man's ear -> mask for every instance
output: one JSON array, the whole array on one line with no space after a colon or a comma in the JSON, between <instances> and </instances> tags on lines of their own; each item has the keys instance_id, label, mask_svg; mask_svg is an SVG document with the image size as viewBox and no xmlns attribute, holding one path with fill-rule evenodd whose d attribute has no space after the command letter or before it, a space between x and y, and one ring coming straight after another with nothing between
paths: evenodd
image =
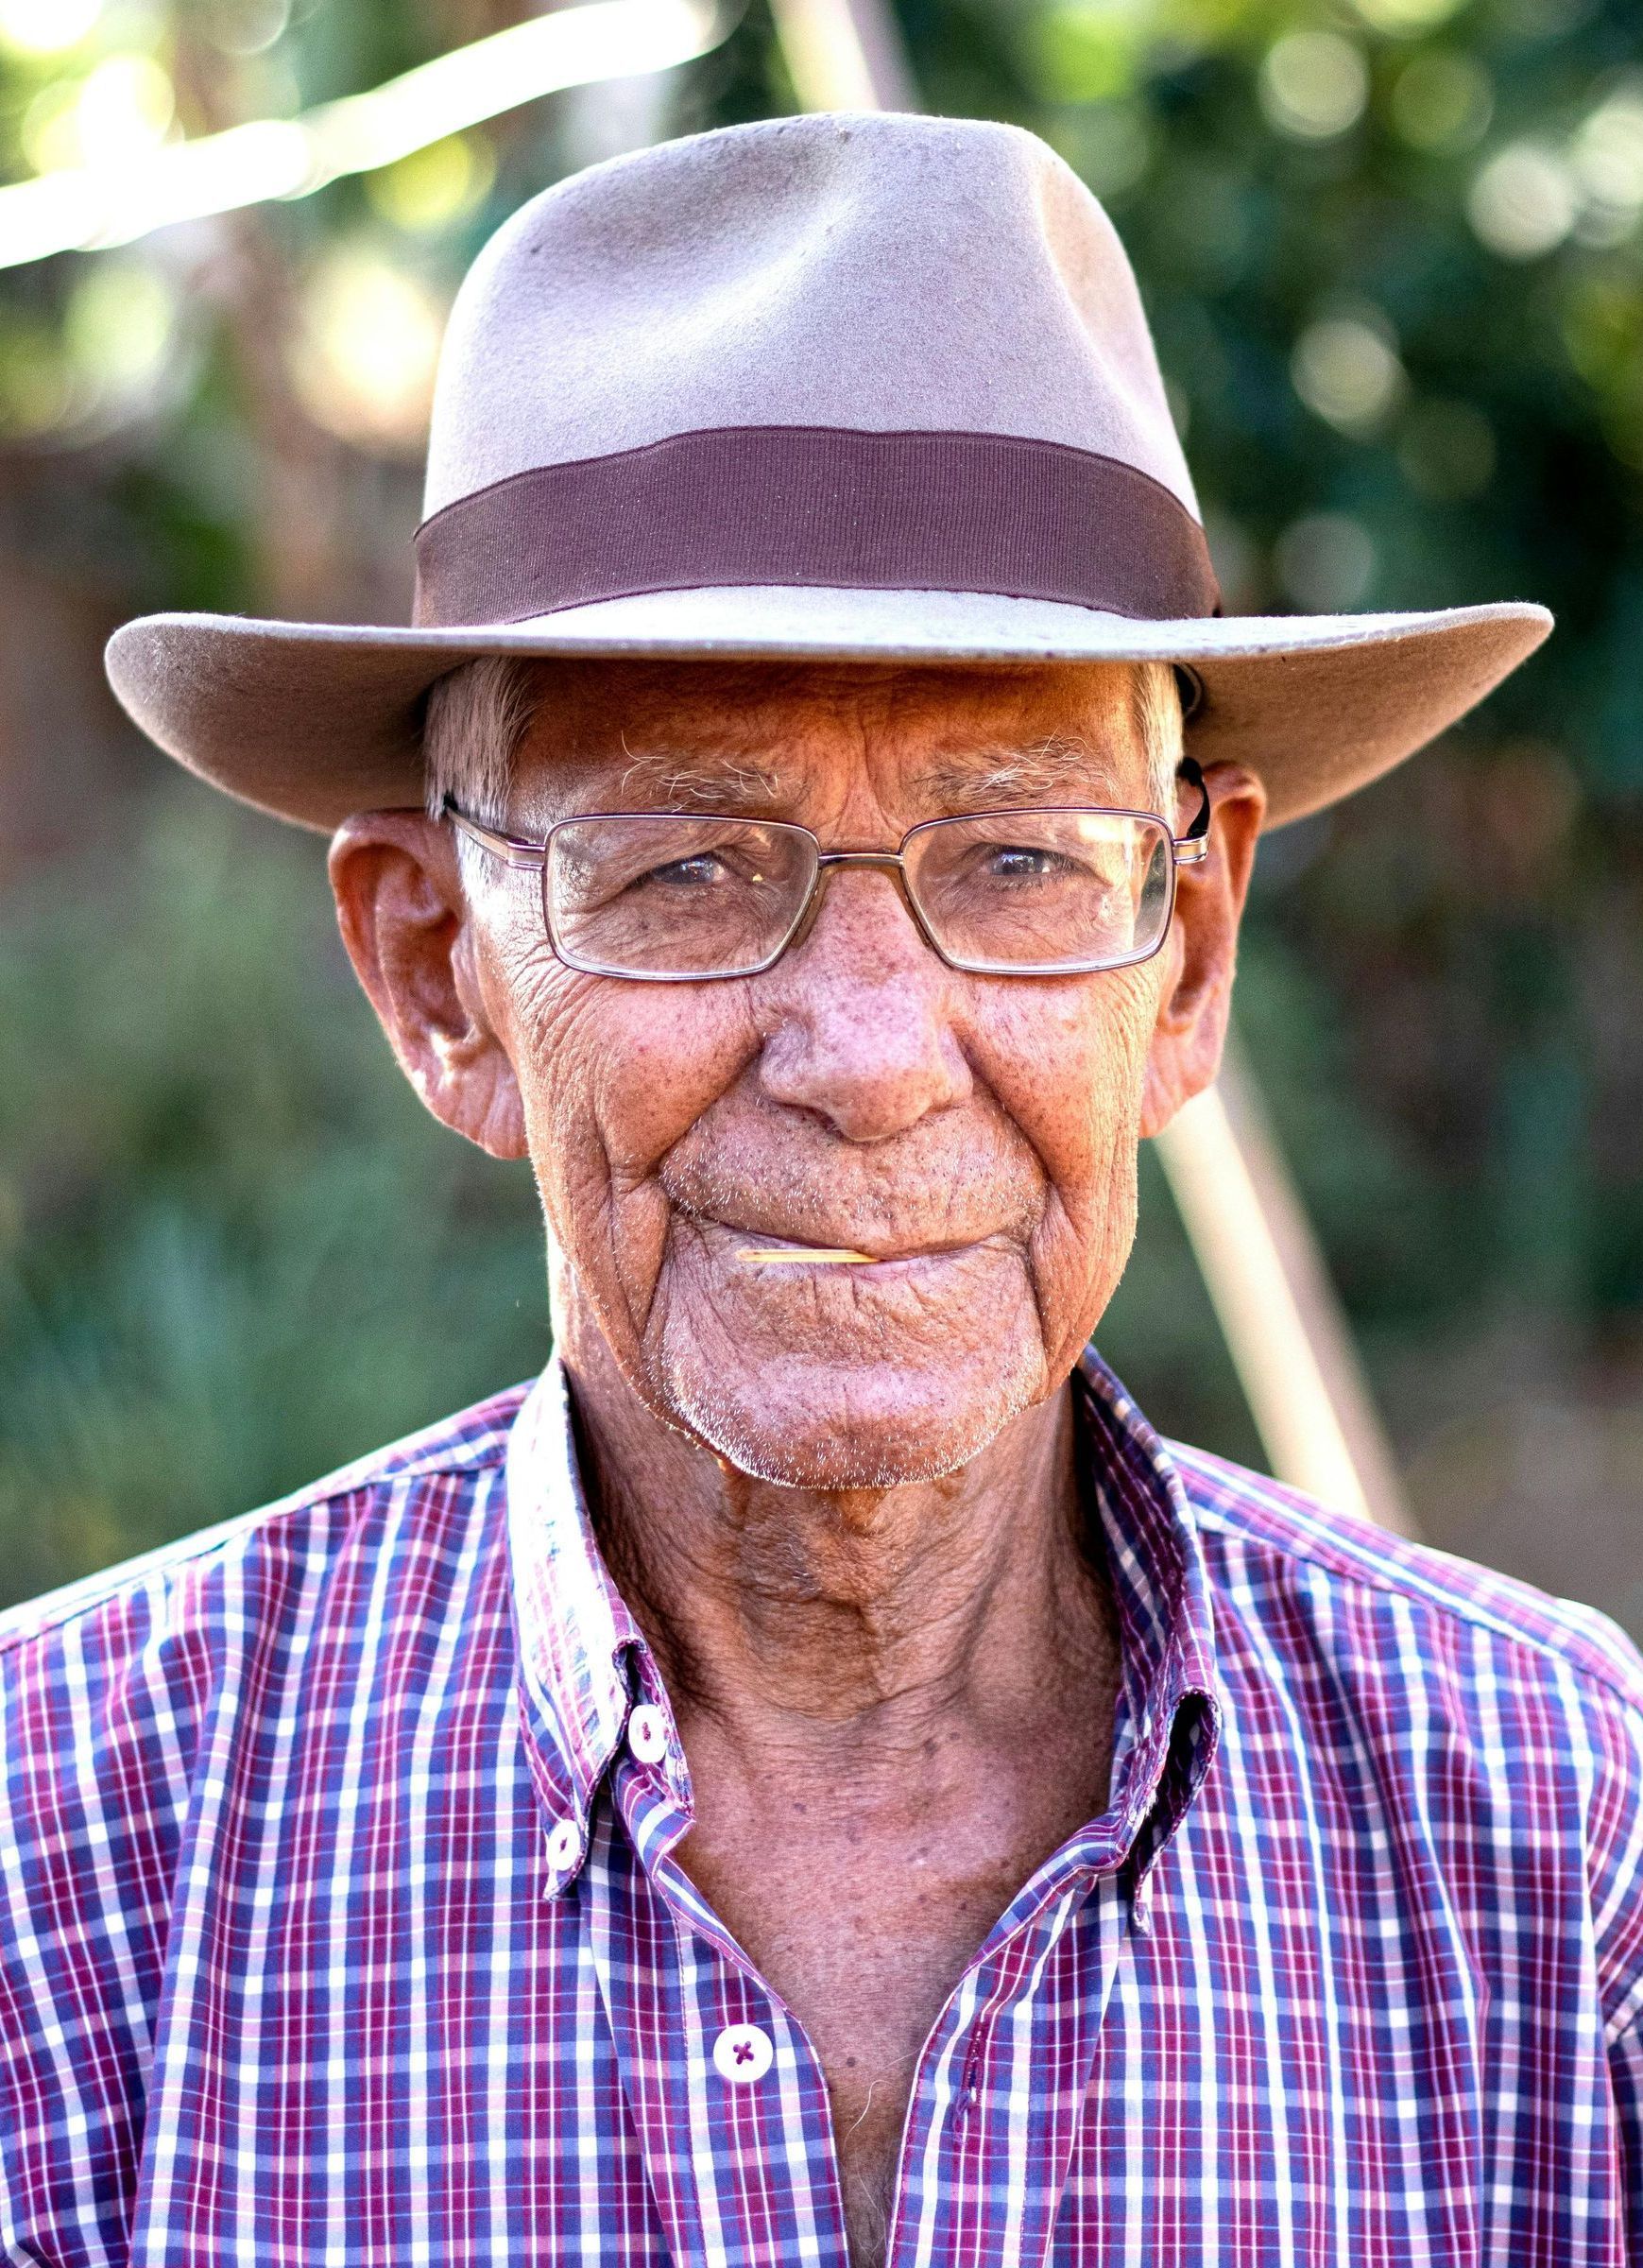
<instances>
[{"instance_id":1,"label":"man's ear","mask_svg":"<svg viewBox=\"0 0 1643 2268\"><path fill-rule=\"evenodd\" d=\"M523 1108L513 1067L486 1009L475 960L478 944L461 884L456 850L449 829L413 811L394 810L356 814L336 830L329 855L329 870L342 936L357 975L409 1080L433 1115L495 1157L512 1159L526 1155Z\"/></svg>"},{"instance_id":2,"label":"man's ear","mask_svg":"<svg viewBox=\"0 0 1643 2268\"><path fill-rule=\"evenodd\" d=\"M1207 859L1178 869L1174 920L1166 953L1163 988L1148 1056L1141 1118L1142 1136L1157 1135L1189 1099L1212 1083L1219 1067L1230 1005L1239 928L1266 804L1265 790L1258 779L1241 766L1223 763L1204 775L1212 811ZM1189 825L1197 807L1195 790L1183 789L1177 826Z\"/></svg>"}]
</instances>

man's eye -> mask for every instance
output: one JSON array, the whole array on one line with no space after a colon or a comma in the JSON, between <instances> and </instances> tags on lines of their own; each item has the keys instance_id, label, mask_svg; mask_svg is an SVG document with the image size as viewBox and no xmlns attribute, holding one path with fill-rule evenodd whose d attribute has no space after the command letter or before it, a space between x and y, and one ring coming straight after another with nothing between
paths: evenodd
<instances>
[{"instance_id":1,"label":"man's eye","mask_svg":"<svg viewBox=\"0 0 1643 2268\"><path fill-rule=\"evenodd\" d=\"M721 883L727 878L727 869L723 859L713 853L702 852L673 861L651 869L640 879L642 883L677 890L701 890Z\"/></svg>"},{"instance_id":2,"label":"man's eye","mask_svg":"<svg viewBox=\"0 0 1643 2268\"><path fill-rule=\"evenodd\" d=\"M1054 878L1066 869L1067 861L1054 851L1022 846L999 846L988 854L984 869L986 880L1007 883L1037 882Z\"/></svg>"}]
</instances>

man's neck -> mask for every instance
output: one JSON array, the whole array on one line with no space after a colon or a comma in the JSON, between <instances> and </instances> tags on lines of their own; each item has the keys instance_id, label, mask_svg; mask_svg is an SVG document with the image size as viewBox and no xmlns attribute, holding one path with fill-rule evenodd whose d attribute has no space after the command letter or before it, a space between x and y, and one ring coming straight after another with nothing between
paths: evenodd
<instances>
[{"instance_id":1,"label":"man's neck","mask_svg":"<svg viewBox=\"0 0 1643 2268\"><path fill-rule=\"evenodd\" d=\"M602 1542L615 1576L659 1656L690 1760L695 1813L676 1857L810 2038L828 2082L851 2259L857 2268L882 2263L913 2071L935 2021L989 1929L1028 1878L1107 1800L1119 1655L1105 1579L1086 1553L1070 1391L1020 1417L961 1471L933 1483L827 1493L756 1482L658 1420L617 1372L597 1332L576 1331L573 1311L556 1318Z\"/></svg>"},{"instance_id":2,"label":"man's neck","mask_svg":"<svg viewBox=\"0 0 1643 2268\"><path fill-rule=\"evenodd\" d=\"M997 1734L1035 1717L1051 1684L1064 1692L1069 1670L1110 1662L1113 1643L1105 1579L1087 1552L1070 1390L1020 1416L961 1471L933 1481L850 1491L808 1490L754 1480L658 1419L621 1376L596 1331L572 1325L561 1336L600 1540L614 1575L654 1649L682 1718L706 1718L736 1748L777 1747L896 1768L939 1721L949 1731L966 1719Z\"/></svg>"}]
</instances>

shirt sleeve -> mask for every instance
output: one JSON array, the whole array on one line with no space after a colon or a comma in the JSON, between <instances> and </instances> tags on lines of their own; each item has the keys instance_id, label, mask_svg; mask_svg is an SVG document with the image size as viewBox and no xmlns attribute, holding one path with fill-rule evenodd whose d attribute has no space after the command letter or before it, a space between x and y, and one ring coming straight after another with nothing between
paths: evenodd
<instances>
[{"instance_id":1,"label":"shirt sleeve","mask_svg":"<svg viewBox=\"0 0 1643 2268\"><path fill-rule=\"evenodd\" d=\"M89 2268L125 2262L180 1822L186 1813L192 1732L188 1651L167 1627L164 1579L156 1575L24 1635L0 1631L0 2261L26 2268Z\"/></svg>"},{"instance_id":2,"label":"shirt sleeve","mask_svg":"<svg viewBox=\"0 0 1643 2268\"><path fill-rule=\"evenodd\" d=\"M1620 2139L1621 2183L1626 2217L1627 2260L1643 2264L1643 2031L1635 2021L1613 2039L1610 2051L1611 2078Z\"/></svg>"},{"instance_id":3,"label":"shirt sleeve","mask_svg":"<svg viewBox=\"0 0 1643 2268\"><path fill-rule=\"evenodd\" d=\"M1643 2268L1643 1658L1617 1628L1603 1625L1617 1674L1592 1695L1586 1712L1592 1745L1592 1775L1588 1798L1588 1881L1596 1962L1617 2134L1627 2232L1626 2259Z\"/></svg>"}]
</instances>

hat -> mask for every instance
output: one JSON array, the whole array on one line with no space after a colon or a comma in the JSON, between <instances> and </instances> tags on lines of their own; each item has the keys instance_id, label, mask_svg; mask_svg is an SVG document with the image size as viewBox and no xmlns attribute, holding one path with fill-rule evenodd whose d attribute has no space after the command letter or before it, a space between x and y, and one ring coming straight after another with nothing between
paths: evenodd
<instances>
[{"instance_id":1,"label":"hat","mask_svg":"<svg viewBox=\"0 0 1643 2268\"><path fill-rule=\"evenodd\" d=\"M1157 659L1189 668L1202 691L1187 730L1199 763L1236 759L1263 776L1272 824L1297 817L1376 778L1465 713L1544 639L1551 617L1534 604L1501 603L1419 613L1225 617L1134 275L1110 221L1075 175L1035 136L990 122L867 113L785 118L683 139L588 169L535 198L490 239L457 294L436 391L412 627L313 625L182 612L144 617L116 632L107 652L111 683L131 716L163 748L218 787L290 819L328 829L357 809L420 803L422 699L440 675L479 655L971 664Z\"/></svg>"}]
</instances>

